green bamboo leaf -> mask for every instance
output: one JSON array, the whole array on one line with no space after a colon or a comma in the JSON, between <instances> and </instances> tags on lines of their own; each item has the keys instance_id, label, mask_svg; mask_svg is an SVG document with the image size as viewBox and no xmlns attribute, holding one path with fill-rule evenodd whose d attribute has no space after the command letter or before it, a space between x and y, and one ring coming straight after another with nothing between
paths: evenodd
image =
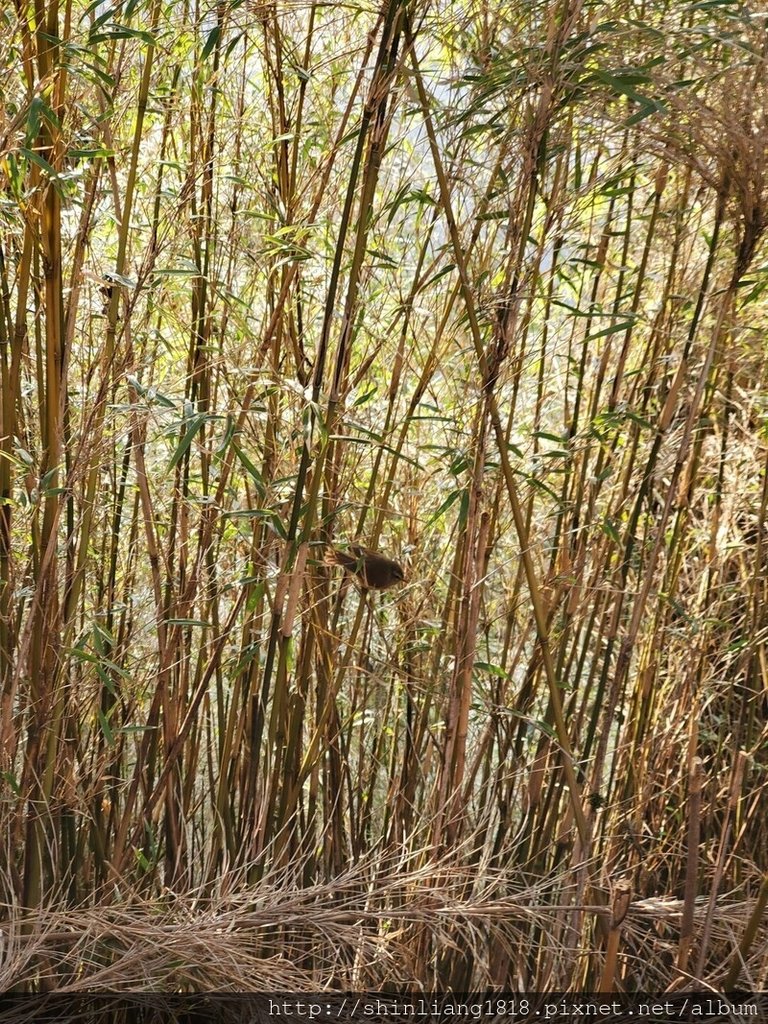
<instances>
[{"instance_id":1,"label":"green bamboo leaf","mask_svg":"<svg viewBox=\"0 0 768 1024\"><path fill-rule=\"evenodd\" d=\"M589 335L583 340L586 342L590 342L609 335L626 330L634 325L634 319L629 319Z\"/></svg>"},{"instance_id":2,"label":"green bamboo leaf","mask_svg":"<svg viewBox=\"0 0 768 1024\"><path fill-rule=\"evenodd\" d=\"M251 477L256 487L259 497L263 498L266 493L266 489L264 483L263 478L258 470L236 442L233 442L233 448L238 459Z\"/></svg>"},{"instance_id":3,"label":"green bamboo leaf","mask_svg":"<svg viewBox=\"0 0 768 1024\"><path fill-rule=\"evenodd\" d=\"M98 664L99 658L94 654L78 646L79 647L67 647L63 648L63 653L85 663Z\"/></svg>"},{"instance_id":4,"label":"green bamboo leaf","mask_svg":"<svg viewBox=\"0 0 768 1024\"><path fill-rule=\"evenodd\" d=\"M601 526L604 533L612 539L615 543L620 544L621 539L618 530L612 521L606 516L603 520Z\"/></svg>"},{"instance_id":5,"label":"green bamboo leaf","mask_svg":"<svg viewBox=\"0 0 768 1024\"><path fill-rule=\"evenodd\" d=\"M167 469L171 470L175 468L184 456L190 447L193 439L195 435L200 429L208 417L204 414L198 414L187 422L185 431L173 455Z\"/></svg>"},{"instance_id":6,"label":"green bamboo leaf","mask_svg":"<svg viewBox=\"0 0 768 1024\"><path fill-rule=\"evenodd\" d=\"M214 453L215 457L220 458L229 446L235 434L236 428L236 423L233 416L227 415L227 424L223 436Z\"/></svg>"},{"instance_id":7,"label":"green bamboo leaf","mask_svg":"<svg viewBox=\"0 0 768 1024\"><path fill-rule=\"evenodd\" d=\"M427 528L433 524L438 519L461 497L466 493L464 489L457 489L452 491L439 507L432 515L426 523Z\"/></svg>"},{"instance_id":8,"label":"green bamboo leaf","mask_svg":"<svg viewBox=\"0 0 768 1024\"><path fill-rule=\"evenodd\" d=\"M99 651L101 652L105 647L110 649L116 645L117 641L115 635L103 625L96 622L93 626L93 637Z\"/></svg>"},{"instance_id":9,"label":"green bamboo leaf","mask_svg":"<svg viewBox=\"0 0 768 1024\"><path fill-rule=\"evenodd\" d=\"M102 732L108 745L111 747L115 747L115 741L114 734L108 721L107 718L101 708L97 708L97 714Z\"/></svg>"},{"instance_id":10,"label":"green bamboo leaf","mask_svg":"<svg viewBox=\"0 0 768 1024\"><path fill-rule=\"evenodd\" d=\"M113 158L116 154L114 150L96 144L91 146L72 148L68 151L68 156L72 159L78 159L95 160Z\"/></svg>"},{"instance_id":11,"label":"green bamboo leaf","mask_svg":"<svg viewBox=\"0 0 768 1024\"><path fill-rule=\"evenodd\" d=\"M475 669L484 671L499 678L509 678L509 673L501 666L487 662L477 661L474 666Z\"/></svg>"},{"instance_id":12,"label":"green bamboo leaf","mask_svg":"<svg viewBox=\"0 0 768 1024\"><path fill-rule=\"evenodd\" d=\"M54 180L60 180L60 176L58 173L47 160L32 150L25 147L20 147L19 152L29 161L35 164L43 170L50 179Z\"/></svg>"},{"instance_id":13,"label":"green bamboo leaf","mask_svg":"<svg viewBox=\"0 0 768 1024\"><path fill-rule=\"evenodd\" d=\"M0 772L0 779L7 783L17 797L21 795L19 783L15 775L9 771Z\"/></svg>"},{"instance_id":14,"label":"green bamboo leaf","mask_svg":"<svg viewBox=\"0 0 768 1024\"><path fill-rule=\"evenodd\" d=\"M144 30L134 29L115 23L104 25L102 30L88 36L89 44L94 44L100 42L112 41L122 39L136 39L143 42L149 46L153 46L157 43L155 37L149 32Z\"/></svg>"},{"instance_id":15,"label":"green bamboo leaf","mask_svg":"<svg viewBox=\"0 0 768 1024\"><path fill-rule=\"evenodd\" d=\"M209 33L200 56L201 62L204 62L214 48L221 34L221 29L219 25L216 25Z\"/></svg>"},{"instance_id":16,"label":"green bamboo leaf","mask_svg":"<svg viewBox=\"0 0 768 1024\"><path fill-rule=\"evenodd\" d=\"M538 430L533 432L532 436L536 438L552 441L561 445L567 439L567 435L559 435L544 431Z\"/></svg>"}]
</instances>

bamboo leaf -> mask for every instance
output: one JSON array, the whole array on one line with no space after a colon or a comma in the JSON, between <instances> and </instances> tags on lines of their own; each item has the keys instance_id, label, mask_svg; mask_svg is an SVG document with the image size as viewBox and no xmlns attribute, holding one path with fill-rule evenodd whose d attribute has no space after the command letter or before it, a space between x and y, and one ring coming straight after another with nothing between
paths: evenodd
<instances>
[{"instance_id":1,"label":"bamboo leaf","mask_svg":"<svg viewBox=\"0 0 768 1024\"><path fill-rule=\"evenodd\" d=\"M204 62L213 50L221 34L221 29L219 25L215 25L209 33L202 51L200 57L201 62Z\"/></svg>"},{"instance_id":2,"label":"bamboo leaf","mask_svg":"<svg viewBox=\"0 0 768 1024\"><path fill-rule=\"evenodd\" d=\"M20 147L19 152L29 161L40 167L51 180L60 180L60 175L44 157L32 150L25 147Z\"/></svg>"},{"instance_id":3,"label":"bamboo leaf","mask_svg":"<svg viewBox=\"0 0 768 1024\"><path fill-rule=\"evenodd\" d=\"M436 521L460 498L465 494L465 489L457 489L452 491L439 507L426 522L425 527L428 528Z\"/></svg>"},{"instance_id":4,"label":"bamboo leaf","mask_svg":"<svg viewBox=\"0 0 768 1024\"><path fill-rule=\"evenodd\" d=\"M233 441L233 448L240 462L246 470L255 484L259 497L263 498L266 494L266 490L263 479L258 470L238 444Z\"/></svg>"},{"instance_id":5,"label":"bamboo leaf","mask_svg":"<svg viewBox=\"0 0 768 1024\"><path fill-rule=\"evenodd\" d=\"M102 732L109 747L115 747L115 740L113 732L106 716L100 707L97 710L97 715Z\"/></svg>"},{"instance_id":6,"label":"bamboo leaf","mask_svg":"<svg viewBox=\"0 0 768 1024\"><path fill-rule=\"evenodd\" d=\"M177 466L189 449L195 435L200 429L205 422L207 418L205 414L197 414L187 421L184 432L169 463L168 469L171 470Z\"/></svg>"}]
</instances>

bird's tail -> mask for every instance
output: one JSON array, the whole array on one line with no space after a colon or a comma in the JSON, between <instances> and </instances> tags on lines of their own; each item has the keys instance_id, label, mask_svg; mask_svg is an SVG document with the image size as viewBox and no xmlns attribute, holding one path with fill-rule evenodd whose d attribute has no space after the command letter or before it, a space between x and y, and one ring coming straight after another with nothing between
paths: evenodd
<instances>
[{"instance_id":1,"label":"bird's tail","mask_svg":"<svg viewBox=\"0 0 768 1024\"><path fill-rule=\"evenodd\" d=\"M344 565L340 558L340 553L333 548L327 547L324 553L323 562L326 566L333 566Z\"/></svg>"},{"instance_id":2,"label":"bird's tail","mask_svg":"<svg viewBox=\"0 0 768 1024\"><path fill-rule=\"evenodd\" d=\"M358 559L352 555L343 552L331 547L327 547L323 559L324 564L328 566L339 566L351 572L355 572L358 566Z\"/></svg>"}]
</instances>

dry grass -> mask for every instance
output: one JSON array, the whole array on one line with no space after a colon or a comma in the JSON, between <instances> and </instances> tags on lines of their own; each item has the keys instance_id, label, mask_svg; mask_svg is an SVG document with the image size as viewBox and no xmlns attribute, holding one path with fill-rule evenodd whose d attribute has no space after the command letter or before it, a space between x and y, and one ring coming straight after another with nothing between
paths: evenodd
<instances>
[{"instance_id":1,"label":"dry grass","mask_svg":"<svg viewBox=\"0 0 768 1024\"><path fill-rule=\"evenodd\" d=\"M536 955L548 964L543 987L557 992L571 985L574 964L584 956L577 934L557 942L558 920L575 909L570 901L558 905L545 898L546 890L558 885L556 878L523 889L503 873L461 874L449 860L409 872L398 865L360 864L329 884L298 888L282 878L265 878L256 889L243 887L233 892L166 894L148 901L122 893L120 899L91 909L39 911L3 932L2 988L22 984L64 992L316 991L322 986L361 991L394 986L403 990L433 990L441 985L438 967L448 954L464 958L466 991L508 985L533 934L538 935ZM683 906L680 900L658 898L632 901L623 923L622 950L633 990L660 991L667 983L669 962L674 959ZM728 963L751 910L749 905L725 898L717 910L711 938L713 963L704 981L716 988L722 980L720 965ZM764 983L767 934L763 927L742 969L751 989L759 990ZM603 905L578 907L594 926L607 915ZM703 922L705 906L699 902L694 913L697 927ZM517 971L517 982L524 990L532 979Z\"/></svg>"}]
</instances>

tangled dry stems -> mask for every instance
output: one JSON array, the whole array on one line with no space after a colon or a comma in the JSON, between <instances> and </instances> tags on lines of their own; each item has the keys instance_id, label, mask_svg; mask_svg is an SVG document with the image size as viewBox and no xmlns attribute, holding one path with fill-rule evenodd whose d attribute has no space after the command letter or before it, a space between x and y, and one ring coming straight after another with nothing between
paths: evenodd
<instances>
[{"instance_id":1,"label":"tangled dry stems","mask_svg":"<svg viewBox=\"0 0 768 1024\"><path fill-rule=\"evenodd\" d=\"M161 899L134 897L111 904L67 910L56 907L24 915L16 908L5 907L0 966L0 988L33 987L73 993L127 991L157 992L370 990L393 984L415 990L429 987L418 946L428 934L433 962L447 949L471 957L473 988L499 987L498 958L506 960L506 986L525 981L525 954L534 933L548 956L551 989L563 987L576 958L603 956L599 948L584 952L574 931L568 939L558 938L558 921L577 912L593 925L609 918L603 905L574 907L562 889L560 903L544 901L545 883L515 888L505 873L486 874L481 881L471 872L433 861L412 872L360 864L333 883L301 888L273 878L229 893L167 895ZM668 897L633 901L623 925L623 947L634 989L663 990L670 984L669 960L674 957L684 903ZM711 938L710 970L700 984L718 986L718 967L731 957L751 911L750 904L723 899L718 905ZM765 980L768 927L765 923L744 970L757 986ZM706 906L702 899L695 910L697 927L703 922Z\"/></svg>"}]
</instances>

